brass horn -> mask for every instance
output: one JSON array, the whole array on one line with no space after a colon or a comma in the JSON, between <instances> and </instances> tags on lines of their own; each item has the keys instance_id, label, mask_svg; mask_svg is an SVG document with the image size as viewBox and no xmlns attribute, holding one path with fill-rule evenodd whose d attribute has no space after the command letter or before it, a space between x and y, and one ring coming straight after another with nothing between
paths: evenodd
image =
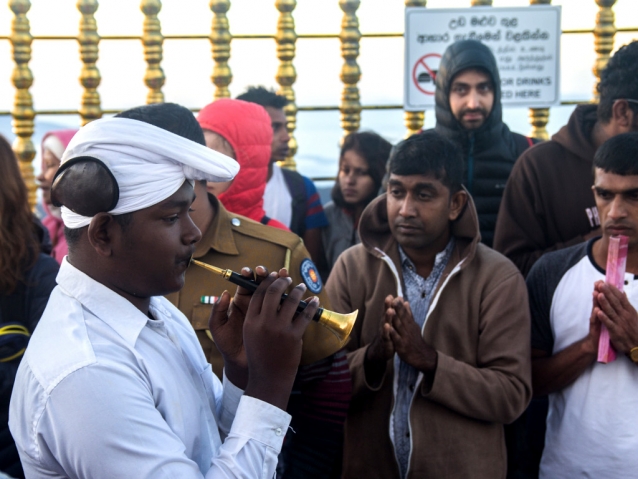
<instances>
[{"instance_id":1,"label":"brass horn","mask_svg":"<svg viewBox=\"0 0 638 479\"><path fill-rule=\"evenodd\" d=\"M358 314L358 310L348 314L341 314L319 307L312 319L328 329L338 339L341 346L345 345L353 327ZM194 259L190 261L196 265L223 277L223 279L252 291L256 290L259 284L254 281L249 279L229 269L222 269ZM300 301L296 311L301 312L309 305L304 301ZM287 297L287 293L282 296L282 301Z\"/></svg>"}]
</instances>

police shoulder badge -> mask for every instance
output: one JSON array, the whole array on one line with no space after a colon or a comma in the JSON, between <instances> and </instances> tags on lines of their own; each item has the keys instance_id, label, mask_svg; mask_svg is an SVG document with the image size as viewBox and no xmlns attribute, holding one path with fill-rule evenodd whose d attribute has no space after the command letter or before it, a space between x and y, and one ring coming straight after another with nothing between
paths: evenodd
<instances>
[{"instance_id":1,"label":"police shoulder badge","mask_svg":"<svg viewBox=\"0 0 638 479\"><path fill-rule=\"evenodd\" d=\"M321 278L319 275L317 268L314 264L311 259L307 258L301 262L300 269L300 273L309 291L315 294L321 293L323 285Z\"/></svg>"}]
</instances>

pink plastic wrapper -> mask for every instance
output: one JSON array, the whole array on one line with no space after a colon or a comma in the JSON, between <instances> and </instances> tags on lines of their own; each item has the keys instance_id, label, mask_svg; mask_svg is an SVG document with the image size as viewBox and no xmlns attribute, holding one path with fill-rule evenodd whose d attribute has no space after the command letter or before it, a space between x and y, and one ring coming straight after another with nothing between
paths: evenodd
<instances>
[{"instance_id":1,"label":"pink plastic wrapper","mask_svg":"<svg viewBox=\"0 0 638 479\"><path fill-rule=\"evenodd\" d=\"M610 237L608 251L606 270L606 283L611 284L621 291L623 291L625 273L628 248L628 236L619 235ZM601 330L599 340L598 356L597 361L603 363L608 363L616 359L616 353L610 341L609 333L605 325L601 325Z\"/></svg>"}]
</instances>

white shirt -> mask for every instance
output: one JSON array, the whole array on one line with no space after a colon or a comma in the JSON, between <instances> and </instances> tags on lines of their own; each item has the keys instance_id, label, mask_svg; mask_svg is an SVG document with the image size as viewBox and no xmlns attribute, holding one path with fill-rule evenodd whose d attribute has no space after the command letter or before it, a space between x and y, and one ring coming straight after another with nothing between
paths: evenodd
<instances>
[{"instance_id":1,"label":"white shirt","mask_svg":"<svg viewBox=\"0 0 638 479\"><path fill-rule=\"evenodd\" d=\"M75 268L64 259L53 293L19 367L11 400L9 424L28 478L221 478L268 478L273 477L284 435L291 416L274 406L247 396L227 380L222 384L212 373L191 326L181 312L162 297L151 298L150 310L155 320L150 319L124 298Z\"/></svg>"},{"instance_id":2,"label":"white shirt","mask_svg":"<svg viewBox=\"0 0 638 479\"><path fill-rule=\"evenodd\" d=\"M292 198L280 166L275 163L273 166L273 172L271 178L267 183L264 193L264 203L263 207L267 216L280 222L290 229L292 217Z\"/></svg>"},{"instance_id":3,"label":"white shirt","mask_svg":"<svg viewBox=\"0 0 638 479\"><path fill-rule=\"evenodd\" d=\"M635 416L638 403L638 367L623 354L618 354L617 359L607 364L596 362L586 369L572 384L561 390L549 395L549 409L545 442L540 469L540 478L555 479L570 479L583 477L613 479L625 477L634 477L638 468L638 421ZM605 280L605 275L596 269L586 254L582 259L568 270L561 279L553 295L550 312L550 320L554 342L553 355L559 352L588 334L592 305L591 294L595 280ZM624 290L633 307L638 307L638 282L632 274L626 273Z\"/></svg>"}]
</instances>

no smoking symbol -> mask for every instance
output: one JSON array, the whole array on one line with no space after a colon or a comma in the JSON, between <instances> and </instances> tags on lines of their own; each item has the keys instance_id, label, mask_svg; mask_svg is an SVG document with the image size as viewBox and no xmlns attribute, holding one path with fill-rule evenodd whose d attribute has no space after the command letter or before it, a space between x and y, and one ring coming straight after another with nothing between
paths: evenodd
<instances>
[{"instance_id":1,"label":"no smoking symbol","mask_svg":"<svg viewBox=\"0 0 638 479\"><path fill-rule=\"evenodd\" d=\"M441 55L437 53L431 53L423 56L415 63L412 72L412 79L414 84L418 90L427 95L434 95L435 91L435 80L438 70L438 66L440 62Z\"/></svg>"}]
</instances>

